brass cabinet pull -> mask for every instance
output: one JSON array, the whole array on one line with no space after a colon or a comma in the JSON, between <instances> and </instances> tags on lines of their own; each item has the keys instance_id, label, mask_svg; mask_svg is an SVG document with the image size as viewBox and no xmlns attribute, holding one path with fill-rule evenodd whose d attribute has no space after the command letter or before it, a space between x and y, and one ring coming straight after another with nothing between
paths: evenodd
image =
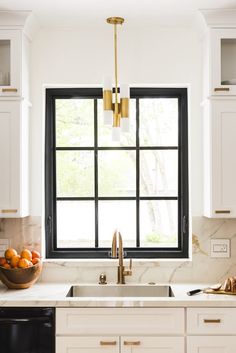
<instances>
[{"instance_id":1,"label":"brass cabinet pull","mask_svg":"<svg viewBox=\"0 0 236 353\"><path fill-rule=\"evenodd\" d=\"M115 341L100 341L100 345L103 346L114 346L118 343Z\"/></svg>"},{"instance_id":2,"label":"brass cabinet pull","mask_svg":"<svg viewBox=\"0 0 236 353\"><path fill-rule=\"evenodd\" d=\"M220 323L221 321L221 319L204 319L204 323Z\"/></svg>"},{"instance_id":3,"label":"brass cabinet pull","mask_svg":"<svg viewBox=\"0 0 236 353\"><path fill-rule=\"evenodd\" d=\"M3 93L6 92L4 93L9 92L17 92L17 88L3 88L2 91Z\"/></svg>"},{"instance_id":4,"label":"brass cabinet pull","mask_svg":"<svg viewBox=\"0 0 236 353\"><path fill-rule=\"evenodd\" d=\"M127 346L138 346L142 343L139 341L124 341L124 345Z\"/></svg>"},{"instance_id":5,"label":"brass cabinet pull","mask_svg":"<svg viewBox=\"0 0 236 353\"><path fill-rule=\"evenodd\" d=\"M17 209L3 209L2 208L1 213L17 213Z\"/></svg>"},{"instance_id":6,"label":"brass cabinet pull","mask_svg":"<svg viewBox=\"0 0 236 353\"><path fill-rule=\"evenodd\" d=\"M228 91L231 89L227 87L222 88L224 87L218 87L213 90L216 92L224 91Z\"/></svg>"},{"instance_id":7,"label":"brass cabinet pull","mask_svg":"<svg viewBox=\"0 0 236 353\"><path fill-rule=\"evenodd\" d=\"M215 210L215 213L218 214L228 214L232 211L228 210Z\"/></svg>"}]
</instances>

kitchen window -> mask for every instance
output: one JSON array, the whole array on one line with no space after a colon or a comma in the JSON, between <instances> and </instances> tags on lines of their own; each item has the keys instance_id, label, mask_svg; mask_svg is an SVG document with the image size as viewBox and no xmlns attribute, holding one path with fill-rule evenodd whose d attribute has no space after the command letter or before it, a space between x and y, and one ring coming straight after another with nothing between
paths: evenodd
<instances>
[{"instance_id":1,"label":"kitchen window","mask_svg":"<svg viewBox=\"0 0 236 353\"><path fill-rule=\"evenodd\" d=\"M54 88L46 90L45 187L45 216L46 250L47 258L108 258L114 229L119 229L122 234L126 257L139 258L188 258L188 131L187 108L187 88L131 88L130 111L130 132L122 134L120 143L111 142L111 128L103 125L102 88Z\"/></svg>"}]
</instances>

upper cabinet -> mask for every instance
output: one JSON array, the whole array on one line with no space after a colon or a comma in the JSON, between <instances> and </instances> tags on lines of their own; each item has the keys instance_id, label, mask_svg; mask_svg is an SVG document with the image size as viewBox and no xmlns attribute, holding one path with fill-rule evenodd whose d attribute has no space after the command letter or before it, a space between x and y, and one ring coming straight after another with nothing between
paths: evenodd
<instances>
[{"instance_id":1,"label":"upper cabinet","mask_svg":"<svg viewBox=\"0 0 236 353\"><path fill-rule=\"evenodd\" d=\"M210 73L211 83L210 88L211 90L210 95L236 95L236 28L230 29L211 29L210 34L210 58L211 68Z\"/></svg>"},{"instance_id":2,"label":"upper cabinet","mask_svg":"<svg viewBox=\"0 0 236 353\"><path fill-rule=\"evenodd\" d=\"M4 11L0 11L0 98L11 97L22 97L29 100L29 64L28 60L29 56L29 43L30 37L25 29L25 23L29 13L25 12L20 12L18 15L14 12Z\"/></svg>"}]
</instances>

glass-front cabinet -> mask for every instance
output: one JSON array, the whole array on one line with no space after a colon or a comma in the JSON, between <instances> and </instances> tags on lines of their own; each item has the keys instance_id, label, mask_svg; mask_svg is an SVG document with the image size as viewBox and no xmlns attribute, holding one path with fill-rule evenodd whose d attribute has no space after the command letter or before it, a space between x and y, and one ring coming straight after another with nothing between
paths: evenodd
<instances>
[{"instance_id":1,"label":"glass-front cabinet","mask_svg":"<svg viewBox=\"0 0 236 353\"><path fill-rule=\"evenodd\" d=\"M22 65L22 35L20 30L1 30L0 33L0 96L21 96L21 87Z\"/></svg>"},{"instance_id":2,"label":"glass-front cabinet","mask_svg":"<svg viewBox=\"0 0 236 353\"><path fill-rule=\"evenodd\" d=\"M210 91L211 89L210 95L236 95L236 28L229 28L227 29L221 28L219 29L211 29L210 44L210 58L209 62L210 66L210 76L211 80Z\"/></svg>"}]
</instances>

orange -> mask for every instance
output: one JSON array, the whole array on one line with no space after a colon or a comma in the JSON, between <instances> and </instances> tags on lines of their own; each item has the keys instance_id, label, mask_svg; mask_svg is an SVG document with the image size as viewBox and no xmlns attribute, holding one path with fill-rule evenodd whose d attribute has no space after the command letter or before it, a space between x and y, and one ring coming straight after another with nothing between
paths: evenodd
<instances>
[{"instance_id":1,"label":"orange","mask_svg":"<svg viewBox=\"0 0 236 353\"><path fill-rule=\"evenodd\" d=\"M9 269L11 268L10 264L6 263L3 265L4 268Z\"/></svg>"},{"instance_id":2,"label":"orange","mask_svg":"<svg viewBox=\"0 0 236 353\"><path fill-rule=\"evenodd\" d=\"M32 261L33 266L34 265L40 262L40 259L38 258L33 258Z\"/></svg>"},{"instance_id":3,"label":"orange","mask_svg":"<svg viewBox=\"0 0 236 353\"><path fill-rule=\"evenodd\" d=\"M23 251L22 249L21 256L21 257L26 259L30 261L32 260L32 255L30 250L26 249L24 249Z\"/></svg>"},{"instance_id":4,"label":"orange","mask_svg":"<svg viewBox=\"0 0 236 353\"><path fill-rule=\"evenodd\" d=\"M30 253L32 253L32 257L33 259L36 258L40 259L40 253L37 251L34 250Z\"/></svg>"},{"instance_id":5,"label":"orange","mask_svg":"<svg viewBox=\"0 0 236 353\"><path fill-rule=\"evenodd\" d=\"M18 268L25 268L29 267L29 261L25 258L20 258L19 262L18 263Z\"/></svg>"},{"instance_id":6,"label":"orange","mask_svg":"<svg viewBox=\"0 0 236 353\"><path fill-rule=\"evenodd\" d=\"M1 257L0 260L0 266L2 266L8 262L6 260L5 257Z\"/></svg>"},{"instance_id":7,"label":"orange","mask_svg":"<svg viewBox=\"0 0 236 353\"><path fill-rule=\"evenodd\" d=\"M20 259L20 256L18 255L16 255L12 257L10 261L11 267L14 268L18 266L18 263Z\"/></svg>"},{"instance_id":8,"label":"orange","mask_svg":"<svg viewBox=\"0 0 236 353\"><path fill-rule=\"evenodd\" d=\"M8 248L5 252L5 258L8 260L10 260L12 257L17 255L17 251L16 250L12 248Z\"/></svg>"}]
</instances>

